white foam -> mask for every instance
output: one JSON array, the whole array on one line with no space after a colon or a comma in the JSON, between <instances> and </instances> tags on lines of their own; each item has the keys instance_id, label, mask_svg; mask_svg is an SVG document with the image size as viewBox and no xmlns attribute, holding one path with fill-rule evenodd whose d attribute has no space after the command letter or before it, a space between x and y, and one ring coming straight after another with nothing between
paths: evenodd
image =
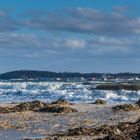
<instances>
[{"instance_id":1,"label":"white foam","mask_svg":"<svg viewBox=\"0 0 140 140\"><path fill-rule=\"evenodd\" d=\"M82 83L74 82L0 82L0 102L16 102L20 101L37 100L53 101L59 99L59 98L63 98L68 100L72 102L93 102L97 99L103 99L110 103L125 102L133 102L137 101L140 97L140 91L128 91L124 90L120 91L112 91L92 90L88 90L89 85L83 85Z\"/></svg>"}]
</instances>

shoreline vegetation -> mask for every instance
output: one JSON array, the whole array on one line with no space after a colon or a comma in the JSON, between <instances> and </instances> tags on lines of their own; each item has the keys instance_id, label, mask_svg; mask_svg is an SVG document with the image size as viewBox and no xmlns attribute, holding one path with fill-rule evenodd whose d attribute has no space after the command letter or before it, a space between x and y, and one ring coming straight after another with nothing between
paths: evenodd
<instances>
[{"instance_id":1,"label":"shoreline vegetation","mask_svg":"<svg viewBox=\"0 0 140 140\"><path fill-rule=\"evenodd\" d=\"M74 78L78 77L76 78L82 77L88 79L90 78L103 79L104 76L108 76L107 77L115 79L116 78L124 79L131 78L139 78L140 80L140 73L128 73L128 72L112 74L114 73L88 73L72 72L59 72L45 71L29 70L16 70L18 71L5 72L7 73L0 74L0 79L6 80L13 79L25 79L25 80L29 79L33 79L48 78L64 78L62 79L69 78Z\"/></svg>"},{"instance_id":2,"label":"shoreline vegetation","mask_svg":"<svg viewBox=\"0 0 140 140\"><path fill-rule=\"evenodd\" d=\"M98 100L91 104L74 104L62 99L51 103L39 101L25 102L20 103L2 104L0 106L0 133L2 140L6 139L5 132L7 135L7 137L10 137L11 129L14 134L12 140L17 139L17 135L22 140L82 140L80 139L87 140L127 140L125 139L132 140L139 140L140 136L140 100L133 104L109 105L103 100L98 99Z\"/></svg>"}]
</instances>

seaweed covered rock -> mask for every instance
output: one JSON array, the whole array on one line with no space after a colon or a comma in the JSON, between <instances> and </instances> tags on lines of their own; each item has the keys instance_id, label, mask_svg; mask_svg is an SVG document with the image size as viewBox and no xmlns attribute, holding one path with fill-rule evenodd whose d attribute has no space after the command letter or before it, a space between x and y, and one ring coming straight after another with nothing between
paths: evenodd
<instances>
[{"instance_id":1,"label":"seaweed covered rock","mask_svg":"<svg viewBox=\"0 0 140 140\"><path fill-rule=\"evenodd\" d=\"M25 111L34 111L38 110L47 106L49 104L36 100L38 101L26 102L20 103L20 104L15 106L13 109L13 112L15 110L16 111L20 111L18 112Z\"/></svg>"},{"instance_id":2,"label":"seaweed covered rock","mask_svg":"<svg viewBox=\"0 0 140 140\"><path fill-rule=\"evenodd\" d=\"M65 105L69 105L71 104L67 101L63 99L60 99L56 101L51 103L52 104Z\"/></svg>"},{"instance_id":3,"label":"seaweed covered rock","mask_svg":"<svg viewBox=\"0 0 140 140\"><path fill-rule=\"evenodd\" d=\"M108 103L106 101L101 99L98 99L93 103L99 105L104 105Z\"/></svg>"},{"instance_id":4,"label":"seaweed covered rock","mask_svg":"<svg viewBox=\"0 0 140 140\"><path fill-rule=\"evenodd\" d=\"M69 129L67 135L68 136L73 136L86 135L90 135L95 133L94 129L90 128L86 128L78 127L80 128Z\"/></svg>"},{"instance_id":5,"label":"seaweed covered rock","mask_svg":"<svg viewBox=\"0 0 140 140\"><path fill-rule=\"evenodd\" d=\"M7 107L0 107L0 114L6 114L11 112L11 109Z\"/></svg>"},{"instance_id":6,"label":"seaweed covered rock","mask_svg":"<svg viewBox=\"0 0 140 140\"><path fill-rule=\"evenodd\" d=\"M113 111L134 111L140 109L139 105L135 104L124 104L122 105L118 105L114 107L112 107Z\"/></svg>"},{"instance_id":7,"label":"seaweed covered rock","mask_svg":"<svg viewBox=\"0 0 140 140\"><path fill-rule=\"evenodd\" d=\"M0 114L4 114L16 112L30 111L34 111L38 110L47 106L49 104L39 101L33 101L31 102L24 102L12 107L0 107Z\"/></svg>"},{"instance_id":8,"label":"seaweed covered rock","mask_svg":"<svg viewBox=\"0 0 140 140\"><path fill-rule=\"evenodd\" d=\"M39 112L43 112L56 113L72 113L79 112L75 109L70 107L62 106L56 106L48 105L48 106L39 110Z\"/></svg>"},{"instance_id":9,"label":"seaweed covered rock","mask_svg":"<svg viewBox=\"0 0 140 140\"><path fill-rule=\"evenodd\" d=\"M127 137L122 135L118 135L114 133L109 133L111 134L107 134L109 135L104 138L99 140L127 140L125 139L129 140L133 140Z\"/></svg>"},{"instance_id":10,"label":"seaweed covered rock","mask_svg":"<svg viewBox=\"0 0 140 140\"><path fill-rule=\"evenodd\" d=\"M84 128L80 127L80 128L69 129L68 132L64 133L60 135L57 136L60 136L62 138L66 136L70 137L73 136L94 136L92 137L96 136L98 137L103 136L103 138L99 138L98 140L100 139L101 140L127 140L125 139L130 140L139 140L140 136L140 120L136 121L138 122L130 123L128 122L120 123L117 125L109 126L111 125L103 125L97 128ZM95 140L94 138L93 140Z\"/></svg>"},{"instance_id":11,"label":"seaweed covered rock","mask_svg":"<svg viewBox=\"0 0 140 140\"><path fill-rule=\"evenodd\" d=\"M17 105L13 107L0 107L0 114L3 114L16 112L31 111L47 112L56 113L72 113L77 112L77 110L66 106L61 106L61 104L62 102L63 104L63 105L67 103L68 102L62 101L58 101L58 103L60 103L60 104L48 104L40 101L34 101L32 102L24 102Z\"/></svg>"}]
</instances>

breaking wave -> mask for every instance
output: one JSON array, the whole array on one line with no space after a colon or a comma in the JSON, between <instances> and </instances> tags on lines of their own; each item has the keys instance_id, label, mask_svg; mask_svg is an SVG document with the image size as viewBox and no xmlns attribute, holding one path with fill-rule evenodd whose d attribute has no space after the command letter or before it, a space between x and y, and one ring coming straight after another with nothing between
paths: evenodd
<instances>
[{"instance_id":1,"label":"breaking wave","mask_svg":"<svg viewBox=\"0 0 140 140\"><path fill-rule=\"evenodd\" d=\"M91 85L87 85L80 83L82 82L0 82L0 103L18 102L25 101L40 100L49 102L62 98L67 100L71 102L80 103L91 103L95 101L97 99L103 99L107 101L109 103L119 103L121 102L126 103L130 102L129 103L137 101L140 97L140 91L128 91L124 90L114 91L94 90L88 90ZM94 84L91 86L95 86Z\"/></svg>"}]
</instances>

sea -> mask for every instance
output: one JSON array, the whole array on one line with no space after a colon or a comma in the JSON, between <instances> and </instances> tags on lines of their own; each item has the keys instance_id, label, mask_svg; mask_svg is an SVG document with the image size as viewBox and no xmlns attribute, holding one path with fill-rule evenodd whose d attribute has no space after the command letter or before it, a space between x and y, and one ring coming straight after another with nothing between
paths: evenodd
<instances>
[{"instance_id":1,"label":"sea","mask_svg":"<svg viewBox=\"0 0 140 140\"><path fill-rule=\"evenodd\" d=\"M14 80L12 81L8 80L6 81L0 81L0 103L13 103L37 100L48 102L56 101L56 100L60 99L64 99L70 101L68 102L77 103L92 103L96 101L97 99L101 99L106 100L108 104L125 103L133 103L140 99L140 91L116 90L99 90L93 89L101 82L95 81L82 82L76 81L39 81L35 80L23 81Z\"/></svg>"}]
</instances>

